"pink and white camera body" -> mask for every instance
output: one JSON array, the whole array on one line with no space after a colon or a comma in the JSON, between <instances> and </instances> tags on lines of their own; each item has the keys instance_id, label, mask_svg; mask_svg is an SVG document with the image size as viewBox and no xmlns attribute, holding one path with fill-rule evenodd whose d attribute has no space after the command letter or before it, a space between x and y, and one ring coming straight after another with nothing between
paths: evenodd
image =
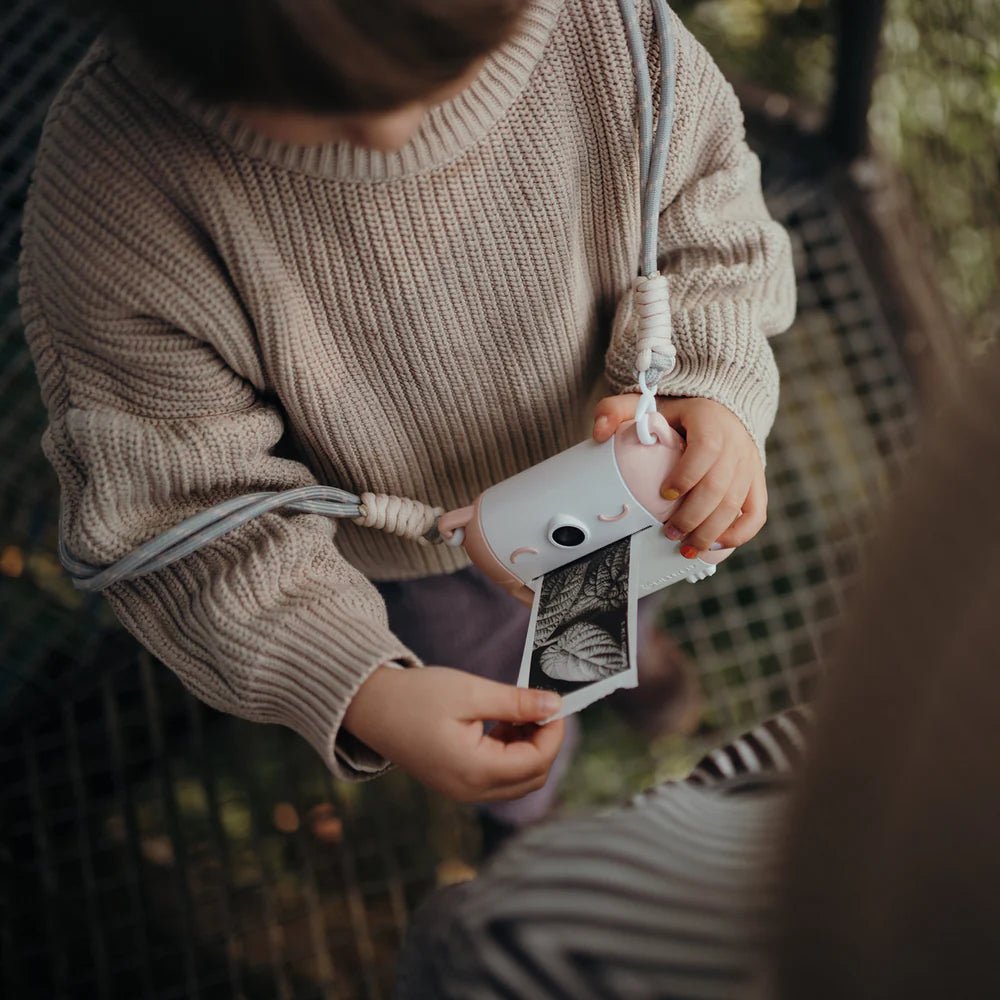
<instances>
[{"instance_id":1,"label":"pink and white camera body","mask_svg":"<svg viewBox=\"0 0 1000 1000\"><path fill-rule=\"evenodd\" d=\"M438 528L450 544L461 544L475 564L501 586L526 603L531 603L538 582L545 574L629 536L643 532L642 542L634 547L636 587L640 598L681 580L697 581L713 574L717 565L733 550L707 552L692 560L680 555L681 544L665 537L660 527L677 504L661 498L659 489L683 453L684 442L660 414L649 414L649 428L657 442L648 446L639 440L634 421L625 422L610 440L600 445L590 439L487 489L469 506L442 515Z\"/></svg>"}]
</instances>

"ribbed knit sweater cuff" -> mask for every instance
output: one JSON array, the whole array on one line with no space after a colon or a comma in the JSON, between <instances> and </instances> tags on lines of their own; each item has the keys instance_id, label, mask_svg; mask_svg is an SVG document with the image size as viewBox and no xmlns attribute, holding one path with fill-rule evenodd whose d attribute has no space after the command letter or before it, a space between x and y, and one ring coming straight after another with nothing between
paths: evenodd
<instances>
[{"instance_id":1,"label":"ribbed knit sweater cuff","mask_svg":"<svg viewBox=\"0 0 1000 1000\"><path fill-rule=\"evenodd\" d=\"M315 614L296 621L295 628L275 638L272 661L253 686L252 699L261 721L271 720L289 725L315 748L335 777L346 780L362 780L377 777L392 765L342 727L345 713L354 696L371 674L382 665L393 662L410 667L421 666L420 661L388 630L370 621L358 618L348 623L324 616L322 607ZM350 664L350 670L334 668L333 662Z\"/></svg>"},{"instance_id":2,"label":"ribbed knit sweater cuff","mask_svg":"<svg viewBox=\"0 0 1000 1000\"><path fill-rule=\"evenodd\" d=\"M212 653L202 648L204 638L194 630L188 634L169 623L165 625L164 605L189 600L188 594L178 592L186 584L166 571L148 579L114 586L106 594L115 612L127 629L141 639L154 654L171 666L196 696L216 708L256 722L286 725L309 741L335 776L349 781L376 777L391 765L341 727L347 707L361 686L379 666L393 662L408 668L423 665L383 624L358 616L345 620L343 610L314 601L279 623L264 614L249 639L256 647L243 649L239 662L227 657L221 648ZM220 686L216 670L204 671L205 660L228 661L229 680Z\"/></svg>"}]
</instances>

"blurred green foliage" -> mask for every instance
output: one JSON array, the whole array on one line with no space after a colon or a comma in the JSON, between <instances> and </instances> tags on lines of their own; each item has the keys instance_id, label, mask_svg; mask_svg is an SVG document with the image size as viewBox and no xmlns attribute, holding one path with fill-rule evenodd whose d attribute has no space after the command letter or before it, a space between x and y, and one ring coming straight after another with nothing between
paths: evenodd
<instances>
[{"instance_id":1,"label":"blurred green foliage","mask_svg":"<svg viewBox=\"0 0 1000 1000\"><path fill-rule=\"evenodd\" d=\"M833 6L825 0L675 0L672 5L677 14L710 51L728 75L748 80L770 89L799 96L818 105L825 104L829 95L834 55Z\"/></svg>"},{"instance_id":2,"label":"blurred green foliage","mask_svg":"<svg viewBox=\"0 0 1000 1000\"><path fill-rule=\"evenodd\" d=\"M996 0L889 0L879 73L870 120L875 149L899 167L912 188L915 206L928 233L941 290L973 347L981 347L1000 335L1000 296L996 287L1000 265L1000 2ZM673 6L729 74L825 107L830 97L835 51L835 4L826 0L676 0Z\"/></svg>"},{"instance_id":3,"label":"blurred green foliage","mask_svg":"<svg viewBox=\"0 0 1000 1000\"><path fill-rule=\"evenodd\" d=\"M1000 270L1000 4L995 0L898 0L892 3L884 37L882 69L870 118L875 147L899 165L910 181L919 211L932 237L941 288L977 348L996 339L1000 329L997 275Z\"/></svg>"}]
</instances>

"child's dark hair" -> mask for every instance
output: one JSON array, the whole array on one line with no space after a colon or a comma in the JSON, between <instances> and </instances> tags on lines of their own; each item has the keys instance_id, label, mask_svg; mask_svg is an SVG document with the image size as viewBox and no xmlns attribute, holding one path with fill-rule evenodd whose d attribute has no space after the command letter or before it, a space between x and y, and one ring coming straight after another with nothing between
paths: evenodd
<instances>
[{"instance_id":1,"label":"child's dark hair","mask_svg":"<svg viewBox=\"0 0 1000 1000\"><path fill-rule=\"evenodd\" d=\"M512 34L527 0L140 0L78 0L77 5L108 19L111 28L131 41L156 68L177 79L205 101L329 113L389 110L426 97L461 76L473 62L497 47Z\"/></svg>"}]
</instances>

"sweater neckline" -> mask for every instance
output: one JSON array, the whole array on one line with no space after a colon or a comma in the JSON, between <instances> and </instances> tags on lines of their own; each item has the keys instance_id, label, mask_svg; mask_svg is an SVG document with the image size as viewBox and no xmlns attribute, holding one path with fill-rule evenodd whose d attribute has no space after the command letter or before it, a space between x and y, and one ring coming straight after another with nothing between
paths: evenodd
<instances>
[{"instance_id":1,"label":"sweater neckline","mask_svg":"<svg viewBox=\"0 0 1000 1000\"><path fill-rule=\"evenodd\" d=\"M415 135L399 151L385 152L366 149L341 140L315 145L301 145L267 138L223 107L200 101L175 81L154 78L158 90L194 120L244 154L293 171L339 180L384 181L422 173L452 160L483 137L504 114L524 90L547 45L564 0L529 0L515 34L487 58L473 82L457 95L429 110ZM131 54L119 51L124 60L149 78L149 68L138 66Z\"/></svg>"}]
</instances>

